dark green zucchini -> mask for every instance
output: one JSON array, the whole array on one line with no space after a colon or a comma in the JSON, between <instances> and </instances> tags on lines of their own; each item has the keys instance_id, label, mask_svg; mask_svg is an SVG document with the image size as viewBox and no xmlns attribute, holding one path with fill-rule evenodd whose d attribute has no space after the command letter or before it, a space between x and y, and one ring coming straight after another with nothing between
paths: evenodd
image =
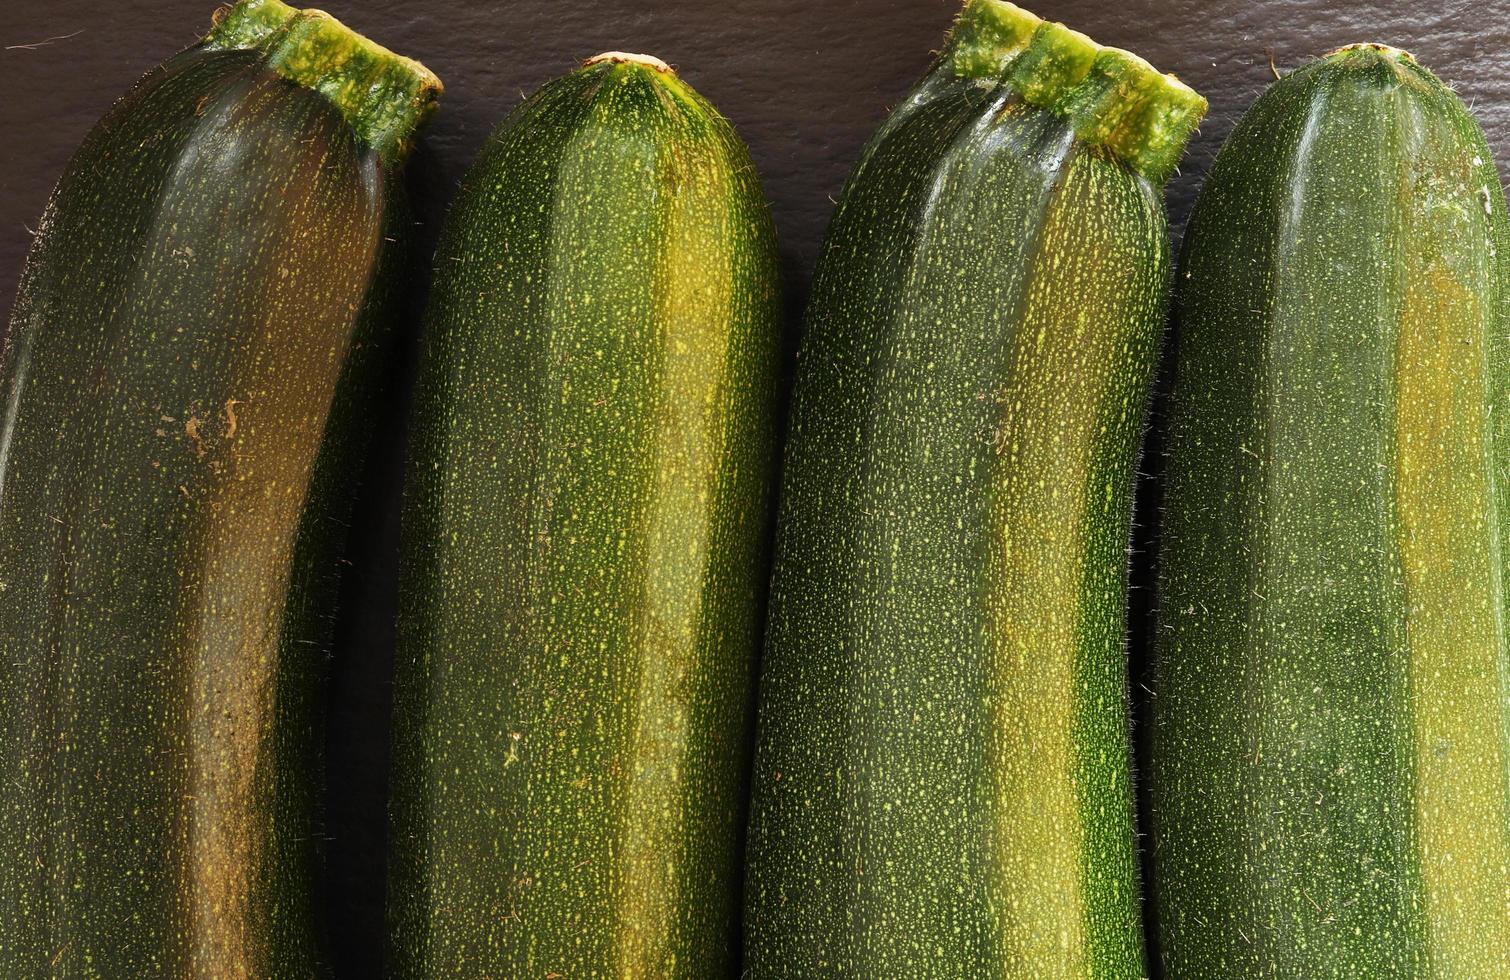
<instances>
[{"instance_id":1,"label":"dark green zucchini","mask_svg":"<svg viewBox=\"0 0 1510 980\"><path fill-rule=\"evenodd\" d=\"M767 565L780 331L774 230L747 152L728 123L660 61L611 53L546 86L509 115L465 179L443 231L420 371L404 530L392 780L389 966L395 977L673 977L730 976L738 961L738 905L754 667Z\"/></svg>"},{"instance_id":2,"label":"dark green zucchini","mask_svg":"<svg viewBox=\"0 0 1510 980\"><path fill-rule=\"evenodd\" d=\"M274 0L248 0L223 13L208 38L148 74L94 129L67 167L40 223L13 314L0 379L0 802L0 973L8 977L311 977L325 972L313 889L317 850L321 695L343 521L366 435L360 421L388 331L399 171L409 139L440 91L424 68L382 50L319 12L298 12Z\"/></svg>"},{"instance_id":3,"label":"dark green zucchini","mask_svg":"<svg viewBox=\"0 0 1510 980\"><path fill-rule=\"evenodd\" d=\"M1215 163L1193 214L1183 258L1161 568L1149 773L1158 917L1166 976L1184 978L1499 978L1510 976L1510 651L1506 630L1505 549L1510 546L1510 277L1510 228L1495 166L1480 130L1455 94L1401 50L1366 44L1333 53L1276 82L1240 122Z\"/></svg>"},{"instance_id":4,"label":"dark green zucchini","mask_svg":"<svg viewBox=\"0 0 1510 980\"><path fill-rule=\"evenodd\" d=\"M824 245L802 343L780 506L748 848L746 967L748 977L1143 977L1144 972L1128 736L1125 599L1134 467L1165 314L1170 266L1162 187L1206 105L1194 92L1129 53L1105 47L999 0L971 0L936 65L875 136L850 179Z\"/></svg>"}]
</instances>

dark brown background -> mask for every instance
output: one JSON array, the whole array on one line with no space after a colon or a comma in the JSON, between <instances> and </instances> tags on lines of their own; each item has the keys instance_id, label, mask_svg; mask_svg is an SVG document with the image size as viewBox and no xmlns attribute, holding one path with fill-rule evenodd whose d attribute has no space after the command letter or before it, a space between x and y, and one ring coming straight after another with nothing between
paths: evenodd
<instances>
[{"instance_id":1,"label":"dark brown background","mask_svg":"<svg viewBox=\"0 0 1510 980\"><path fill-rule=\"evenodd\" d=\"M428 249L450 192L491 128L528 92L599 50L622 49L661 55L728 116L746 139L763 176L781 237L793 341L822 230L862 142L928 63L958 7L957 0L748 0L738 3L721 0L328 0L324 7L366 35L428 64L447 84L446 96L410 171ZM1510 161L1510 0L1459 0L1442 4L1404 0L1037 0L1028 6L1111 44L1130 48L1183 78L1209 98L1213 110L1168 192L1177 232L1202 174L1238 115L1271 79L1271 61L1282 72L1346 43L1369 40L1405 46L1456 88L1481 119L1502 168ZM53 182L90 126L142 73L203 34L215 0L0 0L0 309L9 309L34 223ZM372 468L362 509L356 572L348 586L331 698L330 908L342 976L376 977L381 937L383 807L393 591L394 509L407 378L407 357L379 427L383 449ZM1134 596L1134 672L1140 670L1146 587ZM1140 501L1140 543L1152 532L1154 481L1146 481ZM1157 470L1157 423L1144 469ZM1137 557L1134 580L1146 586L1147 560Z\"/></svg>"}]
</instances>

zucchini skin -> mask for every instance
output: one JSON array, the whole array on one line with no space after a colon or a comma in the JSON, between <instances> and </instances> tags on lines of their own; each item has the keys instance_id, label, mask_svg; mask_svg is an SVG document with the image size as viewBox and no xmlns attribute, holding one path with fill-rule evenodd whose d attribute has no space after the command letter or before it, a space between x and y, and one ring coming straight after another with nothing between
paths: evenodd
<instances>
[{"instance_id":1,"label":"zucchini skin","mask_svg":"<svg viewBox=\"0 0 1510 980\"><path fill-rule=\"evenodd\" d=\"M672 73L637 60L600 60L546 86L509 115L465 179L442 234L420 372L405 514L392 780L388 971L394 976L710 977L737 969L741 847L753 719L751 696L768 559L781 311L773 227L746 150L726 121Z\"/></svg>"},{"instance_id":2,"label":"zucchini skin","mask_svg":"<svg viewBox=\"0 0 1510 980\"><path fill-rule=\"evenodd\" d=\"M1510 974L1510 776L1504 576L1507 501L1507 265L1510 243L1503 196L1484 136L1456 95L1401 51L1360 45L1323 58L1275 83L1236 127L1201 191L1183 252L1163 537L1149 769L1156 904L1165 974L1171 977L1502 977Z\"/></svg>"},{"instance_id":3,"label":"zucchini skin","mask_svg":"<svg viewBox=\"0 0 1510 980\"><path fill-rule=\"evenodd\" d=\"M0 972L8 976L314 977L326 972L313 879L318 867L322 687L351 482L369 435L356 423L379 379L391 326L400 203L395 167L359 141L334 103L270 70L262 50L215 48L206 41L148 74L93 130L66 169L41 221L11 322L0 385L0 716L6 776L0 794ZM290 19L292 9L254 1L251 6ZM345 29L315 23L329 37Z\"/></svg>"},{"instance_id":4,"label":"zucchini skin","mask_svg":"<svg viewBox=\"0 0 1510 980\"><path fill-rule=\"evenodd\" d=\"M824 244L799 354L778 521L747 856L746 975L752 977L1143 977L1124 650L1126 570L1135 459L1166 308L1170 264L1161 188L1077 136L1067 119L1023 101L1012 88L953 73L948 54L874 137L848 184Z\"/></svg>"}]
</instances>

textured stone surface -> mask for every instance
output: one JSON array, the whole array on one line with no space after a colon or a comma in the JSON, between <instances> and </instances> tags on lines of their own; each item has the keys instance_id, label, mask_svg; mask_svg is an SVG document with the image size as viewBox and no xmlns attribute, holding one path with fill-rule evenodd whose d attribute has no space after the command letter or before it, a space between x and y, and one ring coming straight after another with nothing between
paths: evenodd
<instances>
[{"instance_id":1,"label":"textured stone surface","mask_svg":"<svg viewBox=\"0 0 1510 980\"><path fill-rule=\"evenodd\" d=\"M848 170L867 136L923 69L957 9L955 1L793 0L641 0L327 0L320 5L371 37L424 62L446 81L448 92L411 171L420 217L432 234L451 190L490 129L529 91L603 49L642 51L662 56L732 120L748 143L774 208L786 271L789 311L800 311L822 230ZM1510 159L1510 0L1456 0L1431 6L1397 0L1045 0L1028 6L1106 43L1132 48L1206 94L1213 108L1180 173L1170 184L1171 216L1179 231L1202 173L1236 118L1272 77L1270 62L1282 72L1346 43L1374 40L1407 48L1458 90L1478 114L1502 168ZM89 127L141 74L204 32L213 0L156 0L150 5L107 3L102 0L5 0L0 3L0 134L0 309L8 310L32 227L56 176ZM335 928L347 976L373 976L381 903L381 821L392 592L393 504L402 398L397 395L381 425L391 428L390 452L376 464L366 506L364 549L344 617L347 643L332 693L335 718L332 811Z\"/></svg>"}]
</instances>

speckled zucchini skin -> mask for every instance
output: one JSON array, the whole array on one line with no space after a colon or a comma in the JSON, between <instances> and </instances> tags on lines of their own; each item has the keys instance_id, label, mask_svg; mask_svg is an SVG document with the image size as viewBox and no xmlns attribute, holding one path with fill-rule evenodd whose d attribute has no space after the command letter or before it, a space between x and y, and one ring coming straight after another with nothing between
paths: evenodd
<instances>
[{"instance_id":1,"label":"speckled zucchini skin","mask_svg":"<svg viewBox=\"0 0 1510 980\"><path fill-rule=\"evenodd\" d=\"M1490 978L1510 976L1510 674L1505 623L1510 340L1506 287L1510 239L1499 181L1482 133L1455 95L1402 51L1365 45L1323 58L1275 83L1239 124L1212 169L1190 223L1183 263L1160 582L1150 767L1156 897L1165 974L1172 978Z\"/></svg>"},{"instance_id":2,"label":"speckled zucchini skin","mask_svg":"<svg viewBox=\"0 0 1510 980\"><path fill-rule=\"evenodd\" d=\"M746 975L752 977L1144 977L1135 852L1124 640L1127 555L1135 458L1165 313L1170 264L1161 186L1077 135L1068 118L1026 102L1012 83L957 73L959 38L972 36L978 4L969 8L939 64L883 126L852 175L826 239L802 340L781 496L748 845Z\"/></svg>"},{"instance_id":3,"label":"speckled zucchini skin","mask_svg":"<svg viewBox=\"0 0 1510 980\"><path fill-rule=\"evenodd\" d=\"M740 861L752 719L751 691L768 563L780 330L774 231L747 152L727 122L663 65L608 58L547 85L510 114L467 175L442 234L421 369L405 518L392 789L389 973L399 977L728 977L737 968Z\"/></svg>"},{"instance_id":4,"label":"speckled zucchini skin","mask_svg":"<svg viewBox=\"0 0 1510 980\"><path fill-rule=\"evenodd\" d=\"M224 36L179 55L145 77L95 128L68 166L41 221L12 318L0 383L0 925L0 974L9 977L307 978L324 972L314 895L321 732L320 688L351 481L367 438L357 422L377 375L395 282L391 274L395 155L382 162L332 102L271 70L264 50L238 49ZM265 14L294 16L289 7L255 3ZM322 20L321 37L345 37Z\"/></svg>"}]
</instances>

